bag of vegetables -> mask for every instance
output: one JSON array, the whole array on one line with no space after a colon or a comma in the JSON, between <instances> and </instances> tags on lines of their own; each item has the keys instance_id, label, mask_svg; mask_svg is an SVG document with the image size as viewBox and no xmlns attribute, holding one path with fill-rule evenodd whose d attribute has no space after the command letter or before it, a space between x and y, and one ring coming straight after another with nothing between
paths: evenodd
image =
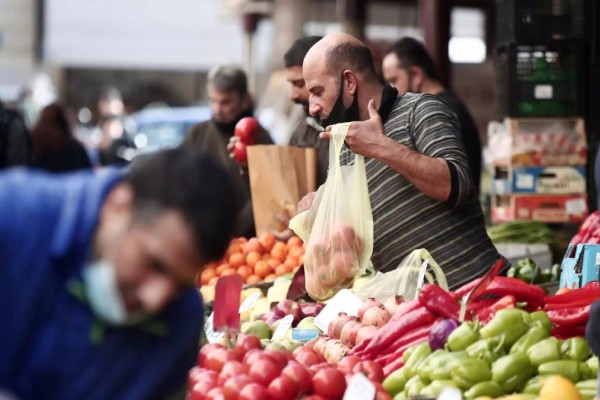
<instances>
[{"instance_id":1,"label":"bag of vegetables","mask_svg":"<svg viewBox=\"0 0 600 400\"><path fill-rule=\"evenodd\" d=\"M311 209L299 214L290 221L290 226L306 244L304 260L307 293L315 300L325 300L334 295L339 289L349 286L357 276L364 272L370 260L373 246L373 221L363 156L354 154L354 162L350 165L341 165L340 156L350 123L344 123L332 126L329 150L329 168L326 182L319 188Z\"/></svg>"}]
</instances>

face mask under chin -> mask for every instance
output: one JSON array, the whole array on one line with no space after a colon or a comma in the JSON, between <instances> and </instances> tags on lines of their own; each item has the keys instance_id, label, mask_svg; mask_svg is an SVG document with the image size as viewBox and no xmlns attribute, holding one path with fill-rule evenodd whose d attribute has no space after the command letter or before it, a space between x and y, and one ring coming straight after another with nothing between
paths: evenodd
<instances>
[{"instance_id":1,"label":"face mask under chin","mask_svg":"<svg viewBox=\"0 0 600 400\"><path fill-rule=\"evenodd\" d=\"M335 124L354 121L358 121L360 117L359 118L358 95L358 90L355 91L354 97L352 103L348 109L345 108L343 102L343 83L344 79L342 77L340 85L340 90L336 102L333 107L329 114L327 119L321 121L321 125L324 127Z\"/></svg>"}]
</instances>

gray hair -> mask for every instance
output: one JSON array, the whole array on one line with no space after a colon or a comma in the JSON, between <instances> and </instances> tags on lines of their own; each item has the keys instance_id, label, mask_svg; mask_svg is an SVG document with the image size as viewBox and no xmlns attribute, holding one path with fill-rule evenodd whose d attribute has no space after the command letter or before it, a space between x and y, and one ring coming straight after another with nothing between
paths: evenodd
<instances>
[{"instance_id":1,"label":"gray hair","mask_svg":"<svg viewBox=\"0 0 600 400\"><path fill-rule=\"evenodd\" d=\"M241 95L245 95L248 91L247 78L246 74L239 66L231 64L232 65L221 65L213 67L208 74L208 85L218 91L225 92L230 92L234 91L239 93Z\"/></svg>"}]
</instances>

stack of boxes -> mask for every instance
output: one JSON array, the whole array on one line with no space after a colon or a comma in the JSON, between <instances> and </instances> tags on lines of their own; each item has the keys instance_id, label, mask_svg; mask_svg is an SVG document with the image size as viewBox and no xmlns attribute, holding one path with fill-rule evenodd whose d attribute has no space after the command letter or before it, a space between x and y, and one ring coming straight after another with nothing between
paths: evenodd
<instances>
[{"instance_id":1,"label":"stack of boxes","mask_svg":"<svg viewBox=\"0 0 600 400\"><path fill-rule=\"evenodd\" d=\"M492 122L488 127L488 148L493 167L491 218L495 223L516 220L535 220L550 223L579 223L589 214L586 190L586 139L583 115L584 111L583 78L585 48L583 44L583 0L497 0L497 57L498 95L500 114L504 119L502 123Z\"/></svg>"}]
</instances>

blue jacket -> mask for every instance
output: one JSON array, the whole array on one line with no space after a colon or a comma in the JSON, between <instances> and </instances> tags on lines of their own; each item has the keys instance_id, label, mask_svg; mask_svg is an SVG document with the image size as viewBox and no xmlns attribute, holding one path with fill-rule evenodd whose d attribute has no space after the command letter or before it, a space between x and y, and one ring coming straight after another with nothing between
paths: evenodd
<instances>
[{"instance_id":1,"label":"blue jacket","mask_svg":"<svg viewBox=\"0 0 600 400\"><path fill-rule=\"evenodd\" d=\"M119 399L165 399L184 390L187 372L194 364L197 354L199 334L202 322L202 304L197 291L191 288L153 320L155 332L139 327L106 327L100 341L94 343L90 338L97 321L87 303L76 296L67 287L81 282L81 272L88 255L99 211L106 194L122 175L117 171L87 172L53 176L40 172L13 170L0 174L0 391L5 390L21 399L67 400L74 399L98 400Z\"/></svg>"}]
</instances>

